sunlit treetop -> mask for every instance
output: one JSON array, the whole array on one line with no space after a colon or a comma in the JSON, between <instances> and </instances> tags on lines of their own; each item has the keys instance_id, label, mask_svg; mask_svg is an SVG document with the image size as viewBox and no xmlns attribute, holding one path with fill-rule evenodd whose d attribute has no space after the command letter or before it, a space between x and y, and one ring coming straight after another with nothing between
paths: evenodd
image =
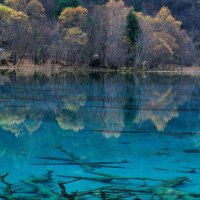
<instances>
[{"instance_id":1,"label":"sunlit treetop","mask_svg":"<svg viewBox=\"0 0 200 200\"><path fill-rule=\"evenodd\" d=\"M56 9L55 13L56 11L56 16L59 16L62 11L67 7L77 7L81 5L81 4L80 0L56 0Z\"/></svg>"},{"instance_id":2,"label":"sunlit treetop","mask_svg":"<svg viewBox=\"0 0 200 200\"><path fill-rule=\"evenodd\" d=\"M45 10L43 6L40 2L41 1L35 0L31 0L29 4L27 6L27 13L31 18L41 21L45 20L46 18Z\"/></svg>"},{"instance_id":3,"label":"sunlit treetop","mask_svg":"<svg viewBox=\"0 0 200 200\"><path fill-rule=\"evenodd\" d=\"M158 13L157 12L156 18L162 20L166 22L172 23L178 27L176 28L180 28L182 24L183 23L177 20L173 17L171 12L168 7L164 7L166 6L162 7Z\"/></svg>"},{"instance_id":4,"label":"sunlit treetop","mask_svg":"<svg viewBox=\"0 0 200 200\"><path fill-rule=\"evenodd\" d=\"M6 5L16 10L21 11L25 11L26 10L27 0L5 0L4 3Z\"/></svg>"},{"instance_id":5,"label":"sunlit treetop","mask_svg":"<svg viewBox=\"0 0 200 200\"><path fill-rule=\"evenodd\" d=\"M106 5L108 7L112 7L114 6L112 5L117 5L118 3L118 7L119 5L124 7L125 5L124 1L122 0L109 0ZM117 4L116 4L116 3L117 3Z\"/></svg>"},{"instance_id":6,"label":"sunlit treetop","mask_svg":"<svg viewBox=\"0 0 200 200\"><path fill-rule=\"evenodd\" d=\"M81 45L86 43L87 41L87 34L83 32L82 31L80 28L74 27L72 28L70 28L65 31L65 41L67 41L79 44Z\"/></svg>"},{"instance_id":7,"label":"sunlit treetop","mask_svg":"<svg viewBox=\"0 0 200 200\"><path fill-rule=\"evenodd\" d=\"M13 20L13 22L18 21L28 21L28 17L25 13L17 11L11 8L0 4L0 19L8 22L8 21L12 22Z\"/></svg>"},{"instance_id":8,"label":"sunlit treetop","mask_svg":"<svg viewBox=\"0 0 200 200\"><path fill-rule=\"evenodd\" d=\"M69 27L72 26L81 26L82 24L85 20L88 13L87 9L81 6L77 6L79 7L71 8L72 7L66 8L64 9L59 17L59 20L63 26Z\"/></svg>"}]
</instances>

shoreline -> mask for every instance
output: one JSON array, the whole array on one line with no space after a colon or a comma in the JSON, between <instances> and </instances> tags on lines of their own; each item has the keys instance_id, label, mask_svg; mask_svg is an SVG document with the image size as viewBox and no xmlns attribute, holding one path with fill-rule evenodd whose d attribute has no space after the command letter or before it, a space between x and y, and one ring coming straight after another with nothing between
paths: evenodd
<instances>
[{"instance_id":1,"label":"shoreline","mask_svg":"<svg viewBox=\"0 0 200 200\"><path fill-rule=\"evenodd\" d=\"M88 66L83 66L79 67L75 66L64 67L57 65L52 65L48 64L50 65L43 65L33 66L35 65L29 66L24 65L20 66L0 66L0 72L1 74L6 73L10 73L14 71L17 72L21 73L25 75L30 75L36 73L50 74L71 73L117 73L124 74L145 73L164 73L181 74L185 74L200 75L200 67L195 66L191 66L189 67L185 66L171 65L161 66L157 68L153 68L149 69L148 67L132 68L134 67L122 67L116 68L106 67L102 67L96 68Z\"/></svg>"}]
</instances>

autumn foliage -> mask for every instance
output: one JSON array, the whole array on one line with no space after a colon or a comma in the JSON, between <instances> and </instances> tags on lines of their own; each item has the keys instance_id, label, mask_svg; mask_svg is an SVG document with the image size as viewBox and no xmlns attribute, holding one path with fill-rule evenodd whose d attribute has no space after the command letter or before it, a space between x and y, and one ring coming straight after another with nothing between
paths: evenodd
<instances>
[{"instance_id":1,"label":"autumn foliage","mask_svg":"<svg viewBox=\"0 0 200 200\"><path fill-rule=\"evenodd\" d=\"M64 66L75 65L88 65L92 56L97 54L101 62L102 66L107 66L118 67L122 66L139 67L145 65L151 67L167 64L192 65L197 63L198 57L196 52L198 52L193 41L187 32L183 29L182 22L176 19L171 12L168 7L163 7L156 13L150 16L141 12L136 12L133 7L128 7L123 0L110 0L105 4L97 5L87 8L78 4L67 4L67 7L62 8L60 15L50 19L46 15L47 11L44 6L43 1L37 0L5 0L3 4L0 4L0 46L11 51L16 55L18 60L29 59L36 65L42 64L50 60L53 62L62 62Z\"/></svg>"},{"instance_id":2,"label":"autumn foliage","mask_svg":"<svg viewBox=\"0 0 200 200\"><path fill-rule=\"evenodd\" d=\"M151 65L165 64L166 63L191 64L192 59L194 61L192 53L194 47L191 40L185 31L181 29L182 22L176 20L172 15L170 11L167 7L162 7L160 11L154 16L156 17L144 16L141 12L137 15L140 22L140 25L142 29L142 40L141 44L143 57L142 58L143 61L147 61Z\"/></svg>"},{"instance_id":3,"label":"autumn foliage","mask_svg":"<svg viewBox=\"0 0 200 200\"><path fill-rule=\"evenodd\" d=\"M87 9L80 6L74 8L73 7L65 8L61 13L59 17L60 22L65 26L67 27L76 26L80 26L85 22L87 15L88 12Z\"/></svg>"}]
</instances>

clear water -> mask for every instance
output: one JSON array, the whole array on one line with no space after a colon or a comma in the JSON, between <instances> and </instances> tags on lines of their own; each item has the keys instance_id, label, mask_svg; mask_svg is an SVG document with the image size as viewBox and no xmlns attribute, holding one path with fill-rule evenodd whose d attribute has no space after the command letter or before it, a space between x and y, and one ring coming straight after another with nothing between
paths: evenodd
<instances>
[{"instance_id":1,"label":"clear water","mask_svg":"<svg viewBox=\"0 0 200 200\"><path fill-rule=\"evenodd\" d=\"M0 199L5 197L9 199L122 199L140 199L144 200L155 199L200 199L200 80L197 76L146 74L125 75L115 74L84 74L53 75L49 78L44 75L24 76L17 76L12 73L8 75L0 75ZM3 175L7 175L4 179Z\"/></svg>"}]
</instances>

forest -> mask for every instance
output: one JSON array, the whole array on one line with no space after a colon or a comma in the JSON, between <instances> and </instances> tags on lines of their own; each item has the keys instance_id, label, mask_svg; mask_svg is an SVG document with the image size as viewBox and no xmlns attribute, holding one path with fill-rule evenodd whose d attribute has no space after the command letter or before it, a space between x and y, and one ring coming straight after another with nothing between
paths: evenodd
<instances>
[{"instance_id":1,"label":"forest","mask_svg":"<svg viewBox=\"0 0 200 200\"><path fill-rule=\"evenodd\" d=\"M200 10L200 0L181 0L177 1L169 0L71 0L0 0L0 65L22 65L28 61L34 65L43 65L47 63L56 64L63 66L87 66L98 67L107 66L116 68L124 66L138 68L142 66L147 66L153 68L162 65L171 65L198 66L200 61L200 15L198 14Z\"/></svg>"}]
</instances>

